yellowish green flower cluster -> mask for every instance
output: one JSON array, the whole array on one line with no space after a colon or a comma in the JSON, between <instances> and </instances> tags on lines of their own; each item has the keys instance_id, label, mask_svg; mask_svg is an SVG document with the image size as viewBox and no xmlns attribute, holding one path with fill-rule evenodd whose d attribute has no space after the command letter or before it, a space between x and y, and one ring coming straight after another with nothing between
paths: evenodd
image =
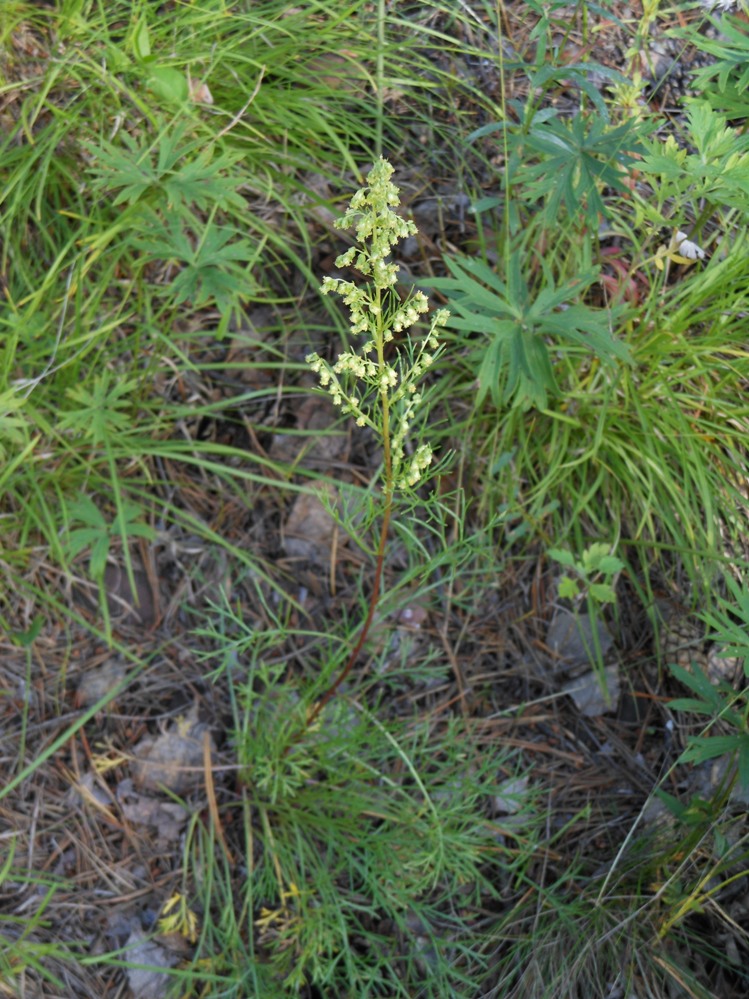
<instances>
[{"instance_id":1,"label":"yellowish green flower cluster","mask_svg":"<svg viewBox=\"0 0 749 999\"><path fill-rule=\"evenodd\" d=\"M419 445L413 454L406 456L407 435L422 398L416 387L418 380L435 359L440 349L438 330L446 324L449 313L443 309L434 312L425 336L416 348L410 336L393 361L385 358L385 345L415 325L429 310L428 300L421 291L414 292L402 303L396 289L398 267L389 260L392 248L398 241L417 232L415 224L402 218L394 209L400 204L398 188L391 182L393 167L381 158L367 177L367 186L355 194L345 215L334 224L341 229L355 228L357 244L336 259L337 267L354 266L371 281L363 285L326 276L321 287L323 293L336 292L349 310L351 333L369 337L358 351L351 349L338 355L337 361L331 365L316 354L309 354L307 360L336 405L353 416L358 426L368 426L383 436L386 459L386 489L415 486L433 459L429 444ZM374 389L379 406L366 407L364 401Z\"/></svg>"}]
</instances>

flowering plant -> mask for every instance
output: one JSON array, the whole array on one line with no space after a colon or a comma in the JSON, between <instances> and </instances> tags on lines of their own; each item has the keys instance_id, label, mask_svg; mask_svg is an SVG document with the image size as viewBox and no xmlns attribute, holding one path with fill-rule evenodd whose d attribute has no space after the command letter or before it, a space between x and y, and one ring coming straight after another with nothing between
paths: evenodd
<instances>
[{"instance_id":1,"label":"flowering plant","mask_svg":"<svg viewBox=\"0 0 749 999\"><path fill-rule=\"evenodd\" d=\"M386 347L396 336L412 328L429 309L427 298L421 291L414 292L402 304L395 289L398 271L397 265L389 261L391 249L398 241L417 232L415 224L394 212L399 203L399 190L391 181L393 166L381 158L367 177L368 186L355 194L345 215L335 222L336 228L347 229L355 226L358 243L336 259L336 267L355 266L362 274L371 278L371 284L361 286L352 281L326 277L321 288L322 294L337 293L349 309L351 333L369 337L358 350L352 348L338 355L337 361L331 365L314 353L306 358L337 406L353 416L358 426L367 426L382 433L385 460L385 492L391 492L397 486L415 486L431 462L432 454L429 444L420 444L408 460L405 454L405 442L413 417L423 398L416 388L419 378L433 362L439 350L437 330L446 324L449 313L443 309L434 313L427 335L415 351L409 342L406 365L400 353L392 364L386 357ZM372 389L376 393L374 406L366 408L357 385L363 386L364 396Z\"/></svg>"},{"instance_id":2,"label":"flowering plant","mask_svg":"<svg viewBox=\"0 0 749 999\"><path fill-rule=\"evenodd\" d=\"M353 266L369 281L363 284L326 276L321 287L322 294L337 293L348 308L351 334L367 338L361 347L342 352L332 365L314 352L305 358L337 406L352 416L359 427L369 427L381 436L383 445L383 512L374 584L368 615L355 647L344 669L314 708L310 718L311 723L349 673L369 631L378 597L394 490L413 488L421 479L432 460L431 445L422 442L407 454L407 435L423 398L416 384L441 351L437 331L446 324L449 314L444 308L434 312L425 335L418 344L412 335L405 336L429 310L428 298L420 291L413 291L402 301L397 291L398 266L390 260L392 248L403 239L417 232L416 225L394 211L400 203L398 188L392 182L393 167L382 157L367 176L367 186L355 193L345 214L335 224L338 229L355 229L356 243L335 261L338 268Z\"/></svg>"}]
</instances>

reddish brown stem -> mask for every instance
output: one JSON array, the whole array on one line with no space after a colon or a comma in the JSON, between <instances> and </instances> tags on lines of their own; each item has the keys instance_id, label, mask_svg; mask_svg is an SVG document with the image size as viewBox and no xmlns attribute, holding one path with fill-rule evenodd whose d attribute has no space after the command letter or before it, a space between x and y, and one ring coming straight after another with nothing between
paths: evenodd
<instances>
[{"instance_id":1,"label":"reddish brown stem","mask_svg":"<svg viewBox=\"0 0 749 999\"><path fill-rule=\"evenodd\" d=\"M341 685L350 673L364 645L372 623L379 598L387 536L392 506L392 492L388 491L386 506L384 512L377 554L374 581L367 616L363 624L357 641L343 669L317 702L307 719L307 728L311 727L321 712L335 695Z\"/></svg>"},{"instance_id":2,"label":"reddish brown stem","mask_svg":"<svg viewBox=\"0 0 749 999\"><path fill-rule=\"evenodd\" d=\"M363 647L372 624L380 593L385 551L395 486L390 435L390 405L388 393L387 366L385 359L385 333L382 304L382 288L376 285L373 314L376 318L377 330L374 340L377 354L378 379L381 402L385 505L376 558L375 576L368 611L355 646L342 670L314 707L307 719L307 729L312 726L324 708L335 695L341 685L350 673Z\"/></svg>"}]
</instances>

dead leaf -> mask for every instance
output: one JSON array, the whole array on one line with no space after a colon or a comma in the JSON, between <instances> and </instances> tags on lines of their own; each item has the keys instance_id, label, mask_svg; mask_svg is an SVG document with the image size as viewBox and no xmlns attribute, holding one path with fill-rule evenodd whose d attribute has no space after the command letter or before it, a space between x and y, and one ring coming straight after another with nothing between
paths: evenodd
<instances>
[{"instance_id":1,"label":"dead leaf","mask_svg":"<svg viewBox=\"0 0 749 999\"><path fill-rule=\"evenodd\" d=\"M173 968L178 961L177 956L169 952L155 942L147 938L144 933L137 929L132 931L127 941L123 954L125 960L135 965L146 965L151 967L145 968L127 968L128 983L134 999L163 999L173 978L160 969Z\"/></svg>"},{"instance_id":2,"label":"dead leaf","mask_svg":"<svg viewBox=\"0 0 749 999\"><path fill-rule=\"evenodd\" d=\"M104 573L104 584L110 613L119 625L141 625L145 628L152 628L157 618L157 609L146 571L142 568L133 568L134 591L124 565L107 564Z\"/></svg>"},{"instance_id":3,"label":"dead leaf","mask_svg":"<svg viewBox=\"0 0 749 999\"><path fill-rule=\"evenodd\" d=\"M82 675L76 691L76 702L79 706L86 707L96 703L115 687L124 677L127 671L125 664L115 659L110 659Z\"/></svg>"},{"instance_id":4,"label":"dead leaf","mask_svg":"<svg viewBox=\"0 0 749 999\"><path fill-rule=\"evenodd\" d=\"M367 72L351 50L342 49L337 52L327 52L310 60L305 68L311 79L320 82L331 89L344 91L350 93L362 93L365 89L364 84L367 78Z\"/></svg>"},{"instance_id":5,"label":"dead leaf","mask_svg":"<svg viewBox=\"0 0 749 999\"><path fill-rule=\"evenodd\" d=\"M549 628L546 641L557 657L554 668L574 670L597 665L596 657L599 649L601 657L605 657L613 646L613 638L601 618L592 618L588 613L578 613L559 608L555 613Z\"/></svg>"},{"instance_id":6,"label":"dead leaf","mask_svg":"<svg viewBox=\"0 0 749 999\"><path fill-rule=\"evenodd\" d=\"M144 795L134 789L132 780L126 778L117 786L117 798L123 817L133 825L153 827L156 831L158 841L165 843L173 842L179 838L188 818L188 810L176 802L167 801Z\"/></svg>"},{"instance_id":7,"label":"dead leaf","mask_svg":"<svg viewBox=\"0 0 749 999\"><path fill-rule=\"evenodd\" d=\"M407 606L400 611L397 621L399 627L411 630L419 630L428 623L429 613L426 608L417 604Z\"/></svg>"},{"instance_id":8,"label":"dead leaf","mask_svg":"<svg viewBox=\"0 0 749 999\"><path fill-rule=\"evenodd\" d=\"M459 193L446 193L440 196L423 198L413 205L412 214L420 235L432 238L443 235L446 223L458 221L466 214L470 212L471 200L467 195Z\"/></svg>"},{"instance_id":9,"label":"dead leaf","mask_svg":"<svg viewBox=\"0 0 749 999\"><path fill-rule=\"evenodd\" d=\"M189 78L189 91L190 99L195 103L204 104L209 106L214 104L214 100L211 92L207 84L203 81L195 81Z\"/></svg>"},{"instance_id":10,"label":"dead leaf","mask_svg":"<svg viewBox=\"0 0 749 999\"><path fill-rule=\"evenodd\" d=\"M339 419L339 413L333 403L327 399L314 396L303 401L296 412L296 423L293 432L279 432L274 435L270 448L270 454L275 460L308 468L329 468L332 463L341 460L345 455L348 445L348 433L342 429L334 429Z\"/></svg>"},{"instance_id":11,"label":"dead leaf","mask_svg":"<svg viewBox=\"0 0 749 999\"><path fill-rule=\"evenodd\" d=\"M98 778L94 772L89 771L72 784L65 796L65 801L68 807L77 810L82 809L102 817L107 824L119 828L120 824L111 809L114 799L106 784Z\"/></svg>"},{"instance_id":12,"label":"dead leaf","mask_svg":"<svg viewBox=\"0 0 749 999\"><path fill-rule=\"evenodd\" d=\"M529 780L526 776L505 779L498 787L498 792L493 799L493 810L495 814L510 815L516 815L526 803L528 795L528 786Z\"/></svg>"},{"instance_id":13,"label":"dead leaf","mask_svg":"<svg viewBox=\"0 0 749 999\"><path fill-rule=\"evenodd\" d=\"M133 751L137 759L133 765L133 775L136 783L145 788L155 790L165 788L181 796L199 786L203 778L203 736L208 729L207 724L197 721L197 711L194 707L188 716L177 720L168 730L155 738L146 737L140 741ZM211 747L215 752L215 745L211 737Z\"/></svg>"},{"instance_id":14,"label":"dead leaf","mask_svg":"<svg viewBox=\"0 0 749 999\"><path fill-rule=\"evenodd\" d=\"M35 59L48 59L48 53L41 42L36 36L30 25L25 23L19 23L14 30L10 32L10 41L13 48L18 52Z\"/></svg>"},{"instance_id":15,"label":"dead leaf","mask_svg":"<svg viewBox=\"0 0 749 999\"><path fill-rule=\"evenodd\" d=\"M104 571L104 590L110 615L116 625L122 627L139 627L149 629L154 626L159 617L158 596L152 589L148 573L140 557L135 553L132 558L134 590L131 585L129 575L124 565L108 563ZM99 611L99 585L80 579L73 588L73 599L79 605L90 611Z\"/></svg>"},{"instance_id":16,"label":"dead leaf","mask_svg":"<svg viewBox=\"0 0 749 999\"><path fill-rule=\"evenodd\" d=\"M616 710L620 692L619 670L617 665L606 666L603 672L604 685L602 689L599 672L592 671L564 684L563 691L571 696L580 712L587 717L595 717Z\"/></svg>"},{"instance_id":17,"label":"dead leaf","mask_svg":"<svg viewBox=\"0 0 749 999\"><path fill-rule=\"evenodd\" d=\"M338 492L332 483L323 483L317 487L317 495L306 492L298 494L293 504L284 528L284 548L288 556L310 561L320 566L329 565L337 524L319 496L326 495L329 499L329 505L333 507L338 499ZM339 546L346 540L344 535L336 540Z\"/></svg>"}]
</instances>

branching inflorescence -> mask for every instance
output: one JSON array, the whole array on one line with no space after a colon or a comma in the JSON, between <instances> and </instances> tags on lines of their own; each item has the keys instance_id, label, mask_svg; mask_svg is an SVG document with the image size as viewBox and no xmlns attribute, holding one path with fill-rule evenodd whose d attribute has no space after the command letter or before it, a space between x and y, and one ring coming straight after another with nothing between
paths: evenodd
<instances>
[{"instance_id":1,"label":"branching inflorescence","mask_svg":"<svg viewBox=\"0 0 749 999\"><path fill-rule=\"evenodd\" d=\"M422 398L416 387L420 377L433 362L439 350L437 331L447 322L448 310L438 310L433 316L427 333L416 349L410 341L392 364L385 358L385 348L396 336L412 328L430 308L422 291L415 291L402 303L395 289L398 271L397 265L389 261L392 248L398 241L418 232L415 223L401 217L394 209L400 202L398 188L390 181L394 168L382 158L367 176L368 186L355 194L345 215L334 223L341 229L355 228L358 245L353 246L336 260L336 267L354 266L372 282L363 285L326 276L321 287L322 294L336 292L349 309L351 334L368 338L358 351L352 348L338 355L337 361L331 366L316 354L308 355L307 360L336 405L353 417L358 426L368 426L382 435L385 455L384 488L389 495L396 487L414 487L432 460L431 447L424 442L407 458L404 450L408 432ZM365 401L374 389L377 401L367 408Z\"/></svg>"},{"instance_id":2,"label":"branching inflorescence","mask_svg":"<svg viewBox=\"0 0 749 999\"><path fill-rule=\"evenodd\" d=\"M369 281L362 284L326 276L321 293L336 292L349 309L351 334L367 338L361 348L343 351L332 365L313 352L306 359L337 406L360 426L372 428L383 441L383 511L375 575L368 614L347 664L312 711L309 722L315 719L349 673L367 637L379 595L386 541L395 490L415 487L433 460L430 444L421 442L407 455L406 445L408 434L422 400L417 383L439 354L438 330L446 324L449 312L442 308L432 315L426 334L417 344L411 335L403 337L429 310L428 298L420 291L411 292L403 302L396 289L398 266L390 260L392 249L399 241L418 232L414 223L395 212L400 202L398 189L391 181L393 167L382 158L368 174L367 186L355 194L345 215L334 223L338 229L355 229L357 243L335 260L338 268L353 266ZM396 334L400 337L393 361L385 356L393 351Z\"/></svg>"}]
</instances>

